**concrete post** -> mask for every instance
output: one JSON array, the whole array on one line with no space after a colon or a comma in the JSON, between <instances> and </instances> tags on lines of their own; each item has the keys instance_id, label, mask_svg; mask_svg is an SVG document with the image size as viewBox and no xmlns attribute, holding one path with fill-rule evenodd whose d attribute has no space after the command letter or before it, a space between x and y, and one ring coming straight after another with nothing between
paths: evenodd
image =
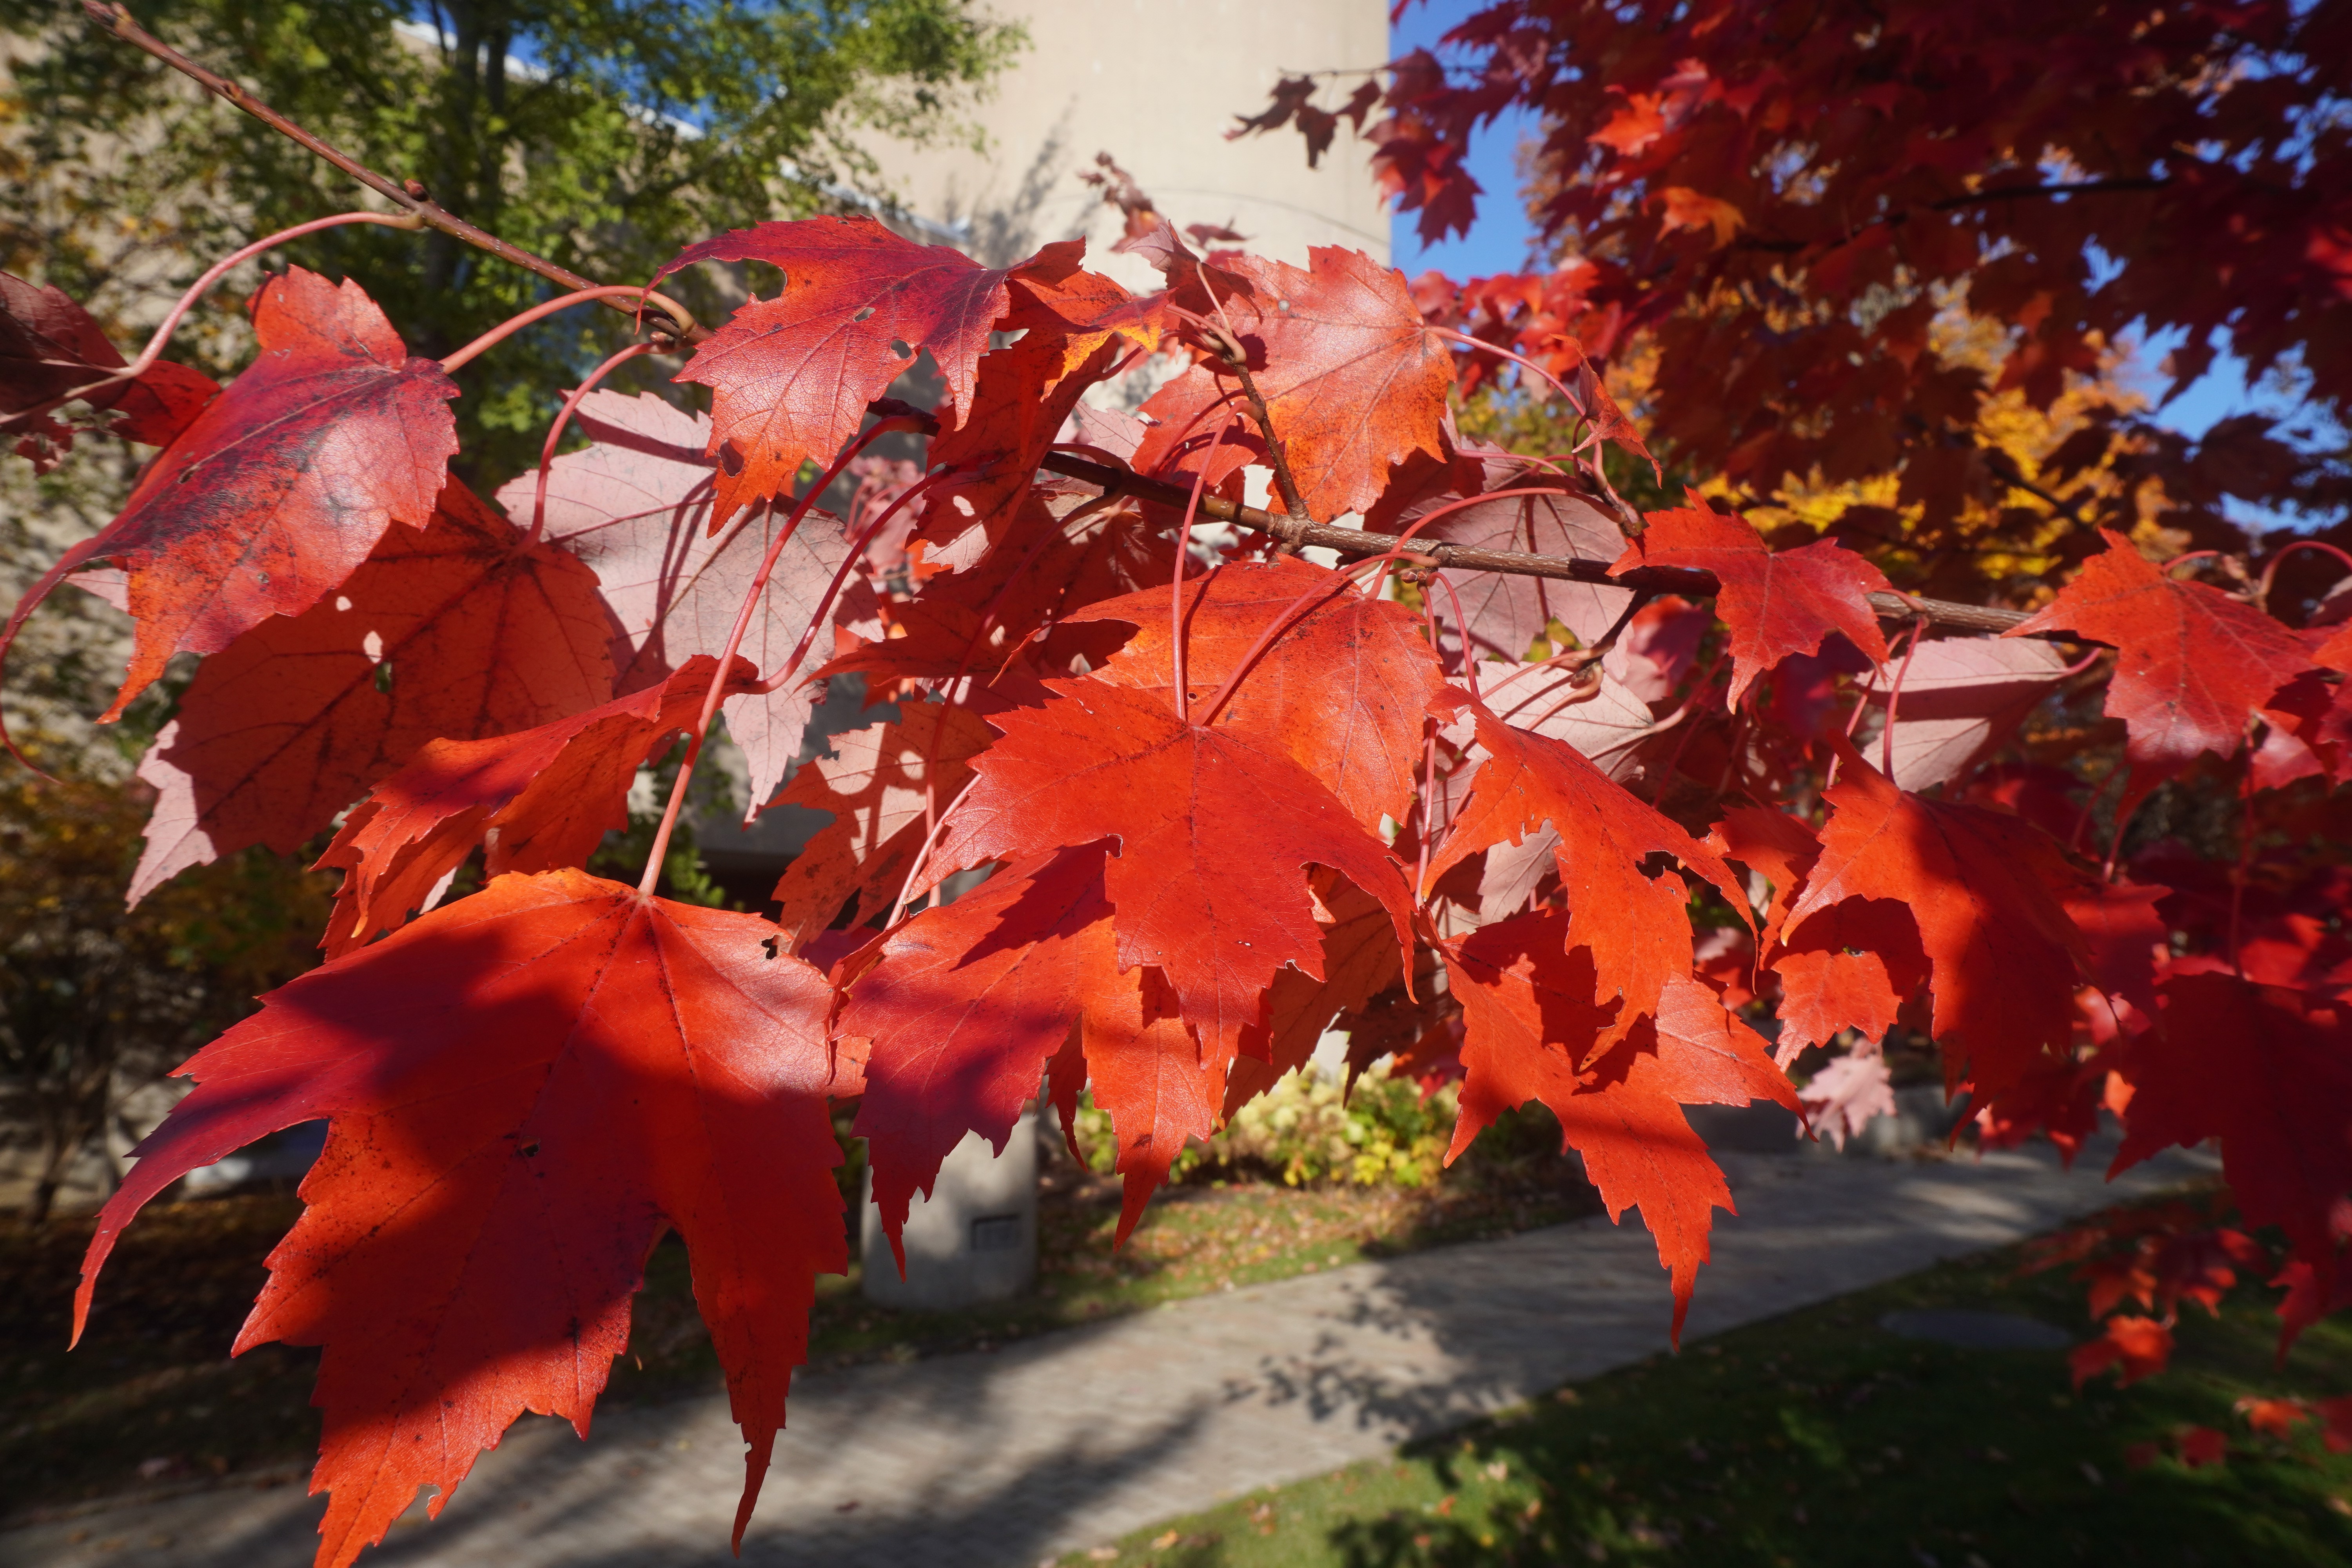
<instances>
[{"instance_id":1,"label":"concrete post","mask_svg":"<svg viewBox=\"0 0 2352 1568\"><path fill-rule=\"evenodd\" d=\"M901 1280L872 1197L869 1170L862 1204L863 1291L869 1300L888 1308L946 1311L1025 1293L1034 1279L1037 1264L1037 1159L1034 1110L1018 1119L1001 1157L977 1134L969 1134L943 1163L930 1198L916 1197L903 1232L907 1276Z\"/></svg>"}]
</instances>

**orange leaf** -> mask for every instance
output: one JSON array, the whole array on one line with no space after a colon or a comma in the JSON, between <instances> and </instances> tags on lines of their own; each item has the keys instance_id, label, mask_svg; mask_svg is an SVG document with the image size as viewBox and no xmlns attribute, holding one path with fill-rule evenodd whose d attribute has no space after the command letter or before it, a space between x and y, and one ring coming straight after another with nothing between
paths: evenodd
<instances>
[{"instance_id":1,"label":"orange leaf","mask_svg":"<svg viewBox=\"0 0 2352 1568\"><path fill-rule=\"evenodd\" d=\"M1428 331L1400 275L1357 251L1318 246L1310 249L1311 271L1252 257L1234 258L1232 266L1249 290L1223 300L1309 515L1319 522L1364 510L1381 495L1391 468L1417 453L1444 456L1447 395L1454 376L1451 353ZM1159 423L1135 455L1138 472L1154 472L1180 440L1214 428L1203 412L1240 388L1238 379L1213 359L1194 366L1153 395L1142 411Z\"/></svg>"},{"instance_id":2,"label":"orange leaf","mask_svg":"<svg viewBox=\"0 0 2352 1568\"><path fill-rule=\"evenodd\" d=\"M828 462L861 424L867 406L928 348L940 370L952 406L940 412L945 429L972 407L978 362L1008 303L1007 269L989 269L949 247L916 245L863 214L761 224L691 245L655 274L654 284L671 272L702 261L758 261L784 270L783 287L775 298L749 300L724 326L702 342L677 379L713 388L712 428L707 452L719 465L712 527L721 526L740 509L786 489L804 461Z\"/></svg>"},{"instance_id":3,"label":"orange leaf","mask_svg":"<svg viewBox=\"0 0 2352 1568\"><path fill-rule=\"evenodd\" d=\"M2170 1329L2155 1320L2140 1316L2118 1315L2105 1320L2101 1336L2074 1348L2068 1354L2074 1386L2079 1390L2086 1381L2113 1366L2117 1369L2119 1384L2125 1386L2165 1370L2175 1344Z\"/></svg>"},{"instance_id":4,"label":"orange leaf","mask_svg":"<svg viewBox=\"0 0 2352 1568\"><path fill-rule=\"evenodd\" d=\"M1579 1151L1613 1219L1638 1205L1673 1280L1675 1333L1678 1336L1699 1265L1707 1259L1712 1208L1737 1212L1720 1172L1678 1108L1688 1103L1743 1104L1765 1097L1796 1109L1794 1092L1768 1059L1762 1039L1725 1011L1706 985L1685 975L1667 987L1654 1027L1623 1041L1581 1069L1578 1067L1622 1005L1593 1005L1594 968L1588 949L1571 948L1568 919L1558 910L1542 910L1479 929L1444 955L1452 993L1462 1003L1466 1031L1460 1054L1465 1073L1449 1163L1504 1110L1538 1099L1559 1118L1566 1147Z\"/></svg>"},{"instance_id":5,"label":"orange leaf","mask_svg":"<svg viewBox=\"0 0 2352 1568\"><path fill-rule=\"evenodd\" d=\"M1258 1020L1261 997L1285 962L1321 980L1321 931L1313 920L1304 870L1310 862L1330 867L1382 902L1402 948L1410 945L1411 904L1394 859L1311 774L1263 743L1223 729L1186 725L1157 697L1095 680L1047 682L1048 701L992 717L1003 738L972 764L980 777L952 813L922 881L927 888L958 868L1111 837L1119 845L1104 869L1122 969L1151 963L1165 971L1184 1021L1199 1032L1204 1055L1231 1060L1240 1031Z\"/></svg>"},{"instance_id":6,"label":"orange leaf","mask_svg":"<svg viewBox=\"0 0 2352 1568\"><path fill-rule=\"evenodd\" d=\"M1444 679L1411 612L1402 605L1368 597L1339 574L1291 556L1266 562L1226 563L1183 587L1188 703L1197 711L1210 700L1264 631L1278 624L1284 628L1251 667L1213 723L1279 750L1321 781L1368 829L1409 814L1423 752L1424 714ZM1163 585L1086 606L1066 617L1066 623L1126 622L1137 626L1136 634L1097 671L1097 679L1169 700L1171 669L1169 593ZM1304 614L1286 614L1305 597Z\"/></svg>"},{"instance_id":7,"label":"orange leaf","mask_svg":"<svg viewBox=\"0 0 2352 1568\"><path fill-rule=\"evenodd\" d=\"M1666 186L1659 194L1664 211L1660 226L1662 235L1682 229L1711 229L1713 247L1719 249L1728 244L1746 221L1738 207L1728 202L1684 186Z\"/></svg>"},{"instance_id":8,"label":"orange leaf","mask_svg":"<svg viewBox=\"0 0 2352 1568\"><path fill-rule=\"evenodd\" d=\"M2244 739L2250 717L2282 688L2312 665L2296 636L2270 616L2203 584L2176 581L2144 558L2123 534L2102 529L2108 549L2085 562L2052 604L2003 635L2012 637L2051 631L2072 631L2117 648L2116 667L2105 699L2106 713L2124 720L2129 733L2126 754L2135 767L2168 774L2206 752L2231 756Z\"/></svg>"}]
</instances>

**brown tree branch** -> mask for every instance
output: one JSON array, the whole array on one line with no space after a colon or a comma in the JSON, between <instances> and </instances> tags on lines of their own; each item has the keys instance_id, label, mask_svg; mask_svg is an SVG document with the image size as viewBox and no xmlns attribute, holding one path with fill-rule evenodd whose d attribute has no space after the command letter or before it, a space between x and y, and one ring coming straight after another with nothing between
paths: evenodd
<instances>
[{"instance_id":1,"label":"brown tree branch","mask_svg":"<svg viewBox=\"0 0 2352 1568\"><path fill-rule=\"evenodd\" d=\"M432 200L424 184L414 179L399 183L357 162L257 100L239 84L201 67L139 26L122 4L82 0L83 9L91 22L163 62L338 169L435 229L575 291L598 287L595 282L521 248L464 220ZM708 337L710 331L680 309L674 319L674 329L663 334L688 345ZM627 301L614 298L604 302L624 314L637 314Z\"/></svg>"},{"instance_id":2,"label":"brown tree branch","mask_svg":"<svg viewBox=\"0 0 2352 1568\"><path fill-rule=\"evenodd\" d=\"M1612 576L1608 561L1485 550L1442 542L1415 541L1411 545L1416 555L1438 566L1630 588L1639 593L1714 596L1721 584L1713 573L1687 568L1643 567ZM1396 535L1311 523L1303 527L1286 518L1205 495L1199 501L1198 512L1214 520L1359 558L1385 553L1397 546ZM1924 615L1934 625L1971 632L2000 633L2029 618L2026 612L1916 597L1895 593L1872 593L1868 597L1880 615L1893 620ZM1052 451L1039 465L1046 470L1097 487L1181 509L1191 500L1190 489L1066 453Z\"/></svg>"}]
</instances>

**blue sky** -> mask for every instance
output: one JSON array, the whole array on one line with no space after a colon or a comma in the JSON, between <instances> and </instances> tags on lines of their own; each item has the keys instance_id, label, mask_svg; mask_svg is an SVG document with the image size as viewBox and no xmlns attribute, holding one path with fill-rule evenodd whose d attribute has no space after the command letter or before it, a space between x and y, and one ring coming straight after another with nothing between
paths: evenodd
<instances>
[{"instance_id":1,"label":"blue sky","mask_svg":"<svg viewBox=\"0 0 2352 1568\"><path fill-rule=\"evenodd\" d=\"M1473 233L1435 245L1423 245L1416 231L1417 213L1392 218L1393 263L1410 277L1433 268L1458 279L1522 269L1533 231L1517 198L1516 153L1521 141L1538 131L1533 113L1517 110L1474 137L1468 164L1485 191ZM2246 388L2242 362L2224 353L2209 373L2158 415L2161 423L2196 437L2223 416L2255 407L2274 413L2285 412L2280 400ZM1482 7L1478 0L1434 0L1412 5L1391 29L1391 58L1421 46L1435 49L1441 34ZM2147 354L2149 395L2159 395L2165 379L2153 374L2164 345Z\"/></svg>"}]
</instances>

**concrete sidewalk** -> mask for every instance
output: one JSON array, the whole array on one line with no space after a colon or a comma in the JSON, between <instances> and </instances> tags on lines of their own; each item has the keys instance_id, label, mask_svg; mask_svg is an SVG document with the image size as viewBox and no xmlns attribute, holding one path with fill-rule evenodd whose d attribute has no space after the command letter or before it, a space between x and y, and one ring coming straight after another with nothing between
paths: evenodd
<instances>
[{"instance_id":1,"label":"concrete sidewalk","mask_svg":"<svg viewBox=\"0 0 2352 1568\"><path fill-rule=\"evenodd\" d=\"M1649 1237L1632 1215L1622 1228L1592 1220L1229 1292L977 1354L803 1373L743 1556L761 1564L941 1564L1018 1568L1265 1485L1315 1475L1665 1348L1670 1299ZM2068 1174L2045 1150L1933 1163L1722 1153L1741 1215L1717 1215L1713 1262L1701 1272L1687 1333L1694 1339L1910 1273L1938 1260L2007 1243L2212 1168L2179 1152L2106 1184L2096 1147ZM413 1510L369 1562L455 1568L626 1568L730 1563L726 1542L741 1477L741 1445L719 1397L614 1412L583 1447L560 1423L530 1417L481 1461L437 1523ZM17 1568L133 1563L184 1568L303 1568L323 1502L286 1487L220 1489L0 1534L0 1562Z\"/></svg>"}]
</instances>

